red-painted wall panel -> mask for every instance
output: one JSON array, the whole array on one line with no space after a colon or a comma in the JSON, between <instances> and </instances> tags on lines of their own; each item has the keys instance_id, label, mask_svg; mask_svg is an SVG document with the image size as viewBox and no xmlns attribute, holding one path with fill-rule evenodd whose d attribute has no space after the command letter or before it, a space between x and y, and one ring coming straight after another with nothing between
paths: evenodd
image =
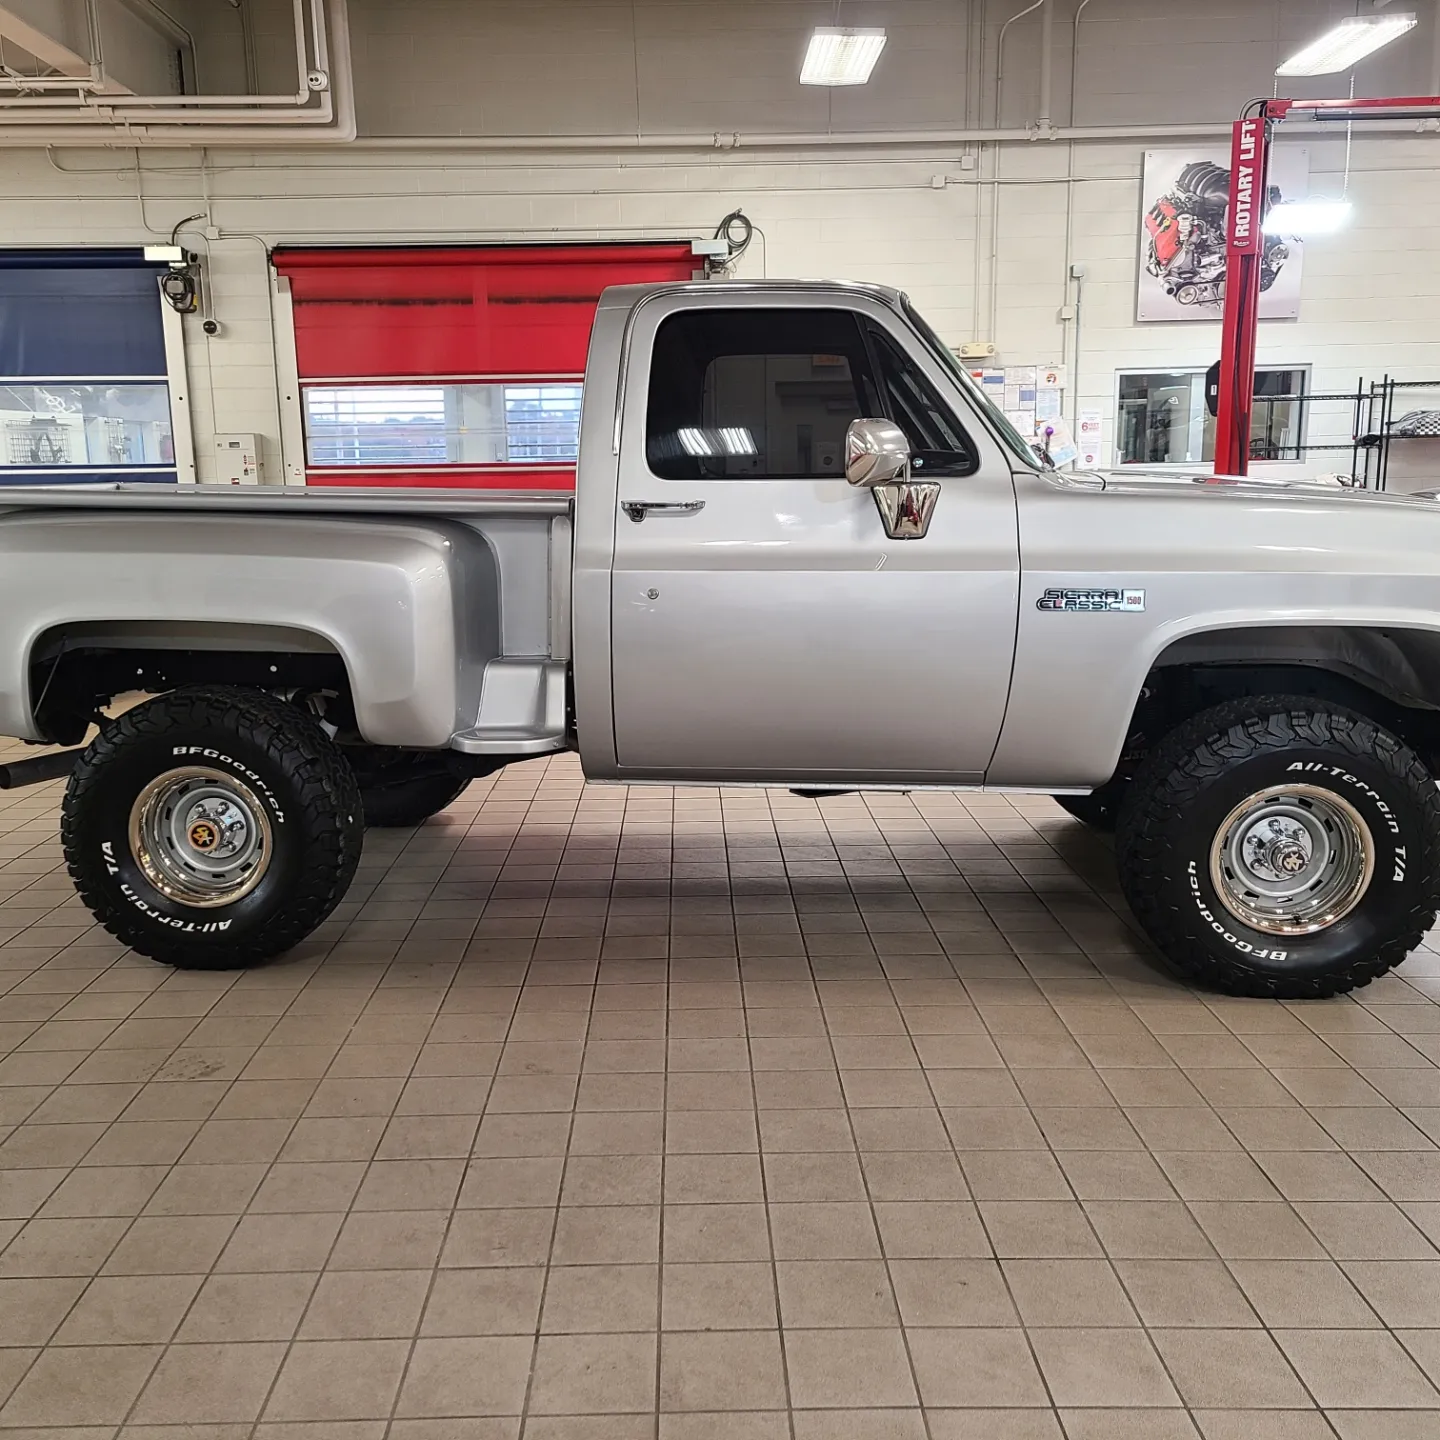
<instances>
[{"instance_id":1,"label":"red-painted wall panel","mask_svg":"<svg viewBox=\"0 0 1440 1440\"><path fill-rule=\"evenodd\" d=\"M690 278L697 263L687 243L626 245L323 250L277 248L273 256L276 268L290 279L300 379L406 377L567 376L582 373L597 300L607 285Z\"/></svg>"},{"instance_id":2,"label":"red-painted wall panel","mask_svg":"<svg viewBox=\"0 0 1440 1440\"><path fill-rule=\"evenodd\" d=\"M607 285L691 279L697 264L688 241L634 244L375 248L278 248L272 253L276 269L290 280L300 381L551 379L573 381L582 375L598 297ZM574 490L574 465L494 466L447 469L443 467L307 468L308 484L454 488Z\"/></svg>"}]
</instances>

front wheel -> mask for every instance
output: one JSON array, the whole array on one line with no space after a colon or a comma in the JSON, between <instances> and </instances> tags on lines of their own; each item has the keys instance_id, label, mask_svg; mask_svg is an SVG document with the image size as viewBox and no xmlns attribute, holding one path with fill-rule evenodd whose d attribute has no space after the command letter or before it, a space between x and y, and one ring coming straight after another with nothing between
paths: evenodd
<instances>
[{"instance_id":1,"label":"front wheel","mask_svg":"<svg viewBox=\"0 0 1440 1440\"><path fill-rule=\"evenodd\" d=\"M1230 994L1290 999L1328 997L1362 986L1397 965L1420 943L1440 907L1440 801L1434 779L1415 753L1391 733L1355 712L1294 697L1267 697L1231 702L1199 715L1164 740L1132 782L1120 816L1117 851L1122 889L1135 914L1156 944L1185 975Z\"/></svg>"},{"instance_id":2,"label":"front wheel","mask_svg":"<svg viewBox=\"0 0 1440 1440\"><path fill-rule=\"evenodd\" d=\"M354 875L364 838L359 791L343 755L308 714L267 694L226 687L179 689L127 712L108 723L77 763L63 802L61 830L67 864L82 899L105 928L137 952L178 967L221 969L246 966L280 954L308 936L334 910Z\"/></svg>"}]
</instances>

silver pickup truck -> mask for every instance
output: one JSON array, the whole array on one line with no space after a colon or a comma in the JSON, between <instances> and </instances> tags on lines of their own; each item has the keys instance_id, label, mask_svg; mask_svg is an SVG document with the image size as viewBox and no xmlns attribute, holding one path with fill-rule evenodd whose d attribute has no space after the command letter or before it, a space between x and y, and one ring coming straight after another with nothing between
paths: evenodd
<instances>
[{"instance_id":1,"label":"silver pickup truck","mask_svg":"<svg viewBox=\"0 0 1440 1440\"><path fill-rule=\"evenodd\" d=\"M366 824L414 824L449 803L470 779L522 758L577 748L589 778L604 781L850 788L979 787L1047 791L1088 822L1115 830L1123 892L1155 944L1186 977L1238 994L1309 998L1361 986L1402 961L1435 921L1440 887L1440 504L1315 488L1057 473L1007 424L900 293L872 286L772 282L620 287L604 294L589 349L576 495L129 487L0 491L0 733L73 747L99 722L90 746L9 766L0 785L70 773L61 828L78 892L104 925L135 950L176 966L246 966L294 946L326 918L353 877ZM137 690L156 697L107 719L111 700Z\"/></svg>"}]
</instances>

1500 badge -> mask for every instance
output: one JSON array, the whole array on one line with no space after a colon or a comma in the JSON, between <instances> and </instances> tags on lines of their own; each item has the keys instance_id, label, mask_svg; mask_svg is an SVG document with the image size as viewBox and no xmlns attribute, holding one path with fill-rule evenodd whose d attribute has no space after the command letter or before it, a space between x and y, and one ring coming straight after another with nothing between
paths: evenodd
<instances>
[{"instance_id":1,"label":"1500 badge","mask_svg":"<svg viewBox=\"0 0 1440 1440\"><path fill-rule=\"evenodd\" d=\"M1041 611L1094 613L1109 612L1137 613L1145 611L1146 591L1126 588L1047 588L1037 602L1037 609Z\"/></svg>"}]
</instances>

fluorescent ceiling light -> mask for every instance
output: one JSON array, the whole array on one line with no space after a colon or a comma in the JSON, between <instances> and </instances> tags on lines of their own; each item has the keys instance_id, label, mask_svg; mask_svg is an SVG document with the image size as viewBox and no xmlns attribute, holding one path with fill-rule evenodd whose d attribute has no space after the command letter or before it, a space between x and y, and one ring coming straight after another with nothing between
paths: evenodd
<instances>
[{"instance_id":1,"label":"fluorescent ceiling light","mask_svg":"<svg viewBox=\"0 0 1440 1440\"><path fill-rule=\"evenodd\" d=\"M712 456L714 452L703 430L691 427L682 427L677 433L681 446L688 455L695 457Z\"/></svg>"},{"instance_id":2,"label":"fluorescent ceiling light","mask_svg":"<svg viewBox=\"0 0 1440 1440\"><path fill-rule=\"evenodd\" d=\"M1349 201L1332 199L1315 198L1282 202L1271 207L1265 216L1264 229L1267 234L1300 237L1334 233L1348 222L1353 208Z\"/></svg>"},{"instance_id":3,"label":"fluorescent ceiling light","mask_svg":"<svg viewBox=\"0 0 1440 1440\"><path fill-rule=\"evenodd\" d=\"M1361 60L1415 27L1418 21L1414 13L1398 13L1393 15L1373 15L1348 18L1283 63L1275 72L1279 76L1311 76L1337 73L1350 69Z\"/></svg>"},{"instance_id":4,"label":"fluorescent ceiling light","mask_svg":"<svg viewBox=\"0 0 1440 1440\"><path fill-rule=\"evenodd\" d=\"M862 85L866 83L886 43L886 32L881 29L832 28L821 27L815 30L810 39L802 67L800 82L807 85L838 86Z\"/></svg>"}]
</instances>

